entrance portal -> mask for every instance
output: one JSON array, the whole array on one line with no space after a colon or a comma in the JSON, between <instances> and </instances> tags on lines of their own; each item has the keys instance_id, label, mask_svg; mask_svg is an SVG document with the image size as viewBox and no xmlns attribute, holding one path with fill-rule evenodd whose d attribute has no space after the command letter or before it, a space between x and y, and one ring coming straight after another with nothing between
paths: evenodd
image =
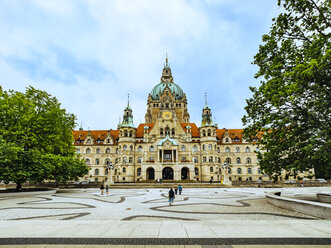
<instances>
[{"instance_id":1,"label":"entrance portal","mask_svg":"<svg viewBox=\"0 0 331 248\"><path fill-rule=\"evenodd\" d=\"M147 180L155 180L155 172L154 168L148 168L147 171Z\"/></svg>"},{"instance_id":2,"label":"entrance portal","mask_svg":"<svg viewBox=\"0 0 331 248\"><path fill-rule=\"evenodd\" d=\"M173 169L169 167L165 167L162 171L162 179L165 180L172 180L174 179L173 170Z\"/></svg>"},{"instance_id":3,"label":"entrance portal","mask_svg":"<svg viewBox=\"0 0 331 248\"><path fill-rule=\"evenodd\" d=\"M189 178L189 169L186 167L185 167L181 169L181 179L184 180L188 180Z\"/></svg>"}]
</instances>

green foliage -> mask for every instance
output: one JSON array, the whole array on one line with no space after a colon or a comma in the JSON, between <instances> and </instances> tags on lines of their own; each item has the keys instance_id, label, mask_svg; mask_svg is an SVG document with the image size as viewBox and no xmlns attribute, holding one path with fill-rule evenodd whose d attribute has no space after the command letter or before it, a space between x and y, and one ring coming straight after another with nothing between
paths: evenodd
<instances>
[{"instance_id":1,"label":"green foliage","mask_svg":"<svg viewBox=\"0 0 331 248\"><path fill-rule=\"evenodd\" d=\"M314 168L317 177L331 178L331 112L330 90L331 74L331 45L330 41L331 13L330 1L306 0L279 0L278 4L284 8L284 12L274 19L270 32L262 38L263 42L254 58L254 64L260 68L254 77L262 79L260 88L250 87L254 97L247 100L246 113L242 120L246 127L244 133L247 139L262 135L260 142L262 150L258 155L261 167L265 172L277 179L280 170L285 169L292 175L296 175L298 171L305 171Z\"/></svg>"},{"instance_id":2,"label":"green foliage","mask_svg":"<svg viewBox=\"0 0 331 248\"><path fill-rule=\"evenodd\" d=\"M13 181L17 183L18 187L23 183L27 181L36 182L41 182L45 180L52 180L60 182L64 182L70 180L76 180L79 176L83 176L88 171L85 165L76 155L73 143L72 131L75 125L75 116L67 113L60 105L56 98L51 96L46 92L37 90L32 87L28 87L25 93L17 92L12 90L8 92L4 91L0 88L0 130L0 179L6 182Z\"/></svg>"}]
</instances>

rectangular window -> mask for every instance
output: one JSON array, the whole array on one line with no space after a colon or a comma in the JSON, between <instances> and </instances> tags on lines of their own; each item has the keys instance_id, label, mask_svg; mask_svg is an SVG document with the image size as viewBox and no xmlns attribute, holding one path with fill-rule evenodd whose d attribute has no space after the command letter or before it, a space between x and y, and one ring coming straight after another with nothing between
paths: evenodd
<instances>
[{"instance_id":1,"label":"rectangular window","mask_svg":"<svg viewBox=\"0 0 331 248\"><path fill-rule=\"evenodd\" d=\"M129 157L129 163L132 163L133 162L133 158L131 157Z\"/></svg>"},{"instance_id":2,"label":"rectangular window","mask_svg":"<svg viewBox=\"0 0 331 248\"><path fill-rule=\"evenodd\" d=\"M210 172L213 172L213 167L210 167Z\"/></svg>"},{"instance_id":3,"label":"rectangular window","mask_svg":"<svg viewBox=\"0 0 331 248\"><path fill-rule=\"evenodd\" d=\"M122 172L125 173L126 172L126 168L124 167L123 166Z\"/></svg>"},{"instance_id":4,"label":"rectangular window","mask_svg":"<svg viewBox=\"0 0 331 248\"><path fill-rule=\"evenodd\" d=\"M137 162L140 163L142 162L142 158L140 157L139 156Z\"/></svg>"},{"instance_id":5,"label":"rectangular window","mask_svg":"<svg viewBox=\"0 0 331 248\"><path fill-rule=\"evenodd\" d=\"M206 157L203 157L203 162L206 162L207 161Z\"/></svg>"}]
</instances>

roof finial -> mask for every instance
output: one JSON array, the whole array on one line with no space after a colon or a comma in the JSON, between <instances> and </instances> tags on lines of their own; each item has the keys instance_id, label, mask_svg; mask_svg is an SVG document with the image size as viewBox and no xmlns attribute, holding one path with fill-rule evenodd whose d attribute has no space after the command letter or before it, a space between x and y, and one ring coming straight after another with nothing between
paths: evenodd
<instances>
[{"instance_id":1,"label":"roof finial","mask_svg":"<svg viewBox=\"0 0 331 248\"><path fill-rule=\"evenodd\" d=\"M128 105L127 105L129 108L129 100L130 94L128 94Z\"/></svg>"},{"instance_id":2,"label":"roof finial","mask_svg":"<svg viewBox=\"0 0 331 248\"><path fill-rule=\"evenodd\" d=\"M205 105L207 108L207 93L205 91Z\"/></svg>"},{"instance_id":3,"label":"roof finial","mask_svg":"<svg viewBox=\"0 0 331 248\"><path fill-rule=\"evenodd\" d=\"M168 56L166 51L166 66L168 66Z\"/></svg>"}]
</instances>

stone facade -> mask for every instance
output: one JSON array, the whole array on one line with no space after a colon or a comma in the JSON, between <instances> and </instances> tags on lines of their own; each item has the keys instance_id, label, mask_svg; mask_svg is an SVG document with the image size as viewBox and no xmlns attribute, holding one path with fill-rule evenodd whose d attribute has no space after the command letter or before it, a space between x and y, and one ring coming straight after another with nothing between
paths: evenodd
<instances>
[{"instance_id":1,"label":"stone facade","mask_svg":"<svg viewBox=\"0 0 331 248\"><path fill-rule=\"evenodd\" d=\"M218 129L217 124L213 123L211 110L206 102L202 112L202 122L199 128L195 123L190 123L190 116L187 110L187 102L186 95L178 85L174 83L170 67L166 61L160 82L156 85L148 96L147 105L147 112L145 116L145 123L135 127L133 123L133 115L129 102L124 111L123 120L116 130L93 130L85 131L81 129L73 132L77 151L85 160L90 169L89 174L83 179L99 182L130 182L164 180L201 182L220 181L228 178L233 181L244 181L269 180L268 175L263 175L257 163L257 158L254 152L258 147L253 143L248 143L242 136L243 129Z\"/></svg>"}]
</instances>

